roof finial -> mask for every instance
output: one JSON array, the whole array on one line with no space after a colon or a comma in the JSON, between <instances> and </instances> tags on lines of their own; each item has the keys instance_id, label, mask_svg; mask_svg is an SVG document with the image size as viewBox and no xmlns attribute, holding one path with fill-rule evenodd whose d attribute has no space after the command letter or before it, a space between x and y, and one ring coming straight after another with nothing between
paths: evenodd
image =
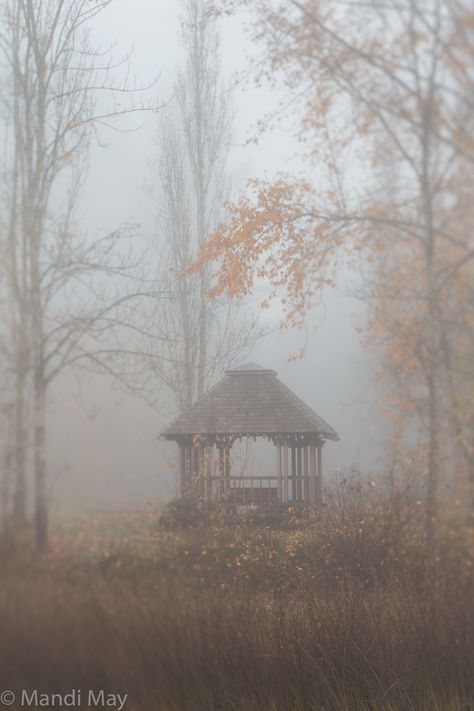
<instances>
[{"instance_id":1,"label":"roof finial","mask_svg":"<svg viewBox=\"0 0 474 711\"><path fill-rule=\"evenodd\" d=\"M250 374L270 374L276 376L277 372L271 369L265 368L253 362L251 362L226 370L225 373L227 375Z\"/></svg>"}]
</instances>

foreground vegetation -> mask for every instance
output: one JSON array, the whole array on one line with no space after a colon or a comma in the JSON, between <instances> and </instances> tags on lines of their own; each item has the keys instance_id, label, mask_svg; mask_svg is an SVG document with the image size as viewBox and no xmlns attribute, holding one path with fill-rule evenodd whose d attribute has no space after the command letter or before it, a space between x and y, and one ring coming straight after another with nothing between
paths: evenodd
<instances>
[{"instance_id":1,"label":"foreground vegetation","mask_svg":"<svg viewBox=\"0 0 474 711\"><path fill-rule=\"evenodd\" d=\"M127 709L200 710L351 710L365 709L454 711L473 708L474 694L471 665L474 652L474 574L469 530L447 519L436 556L426 556L417 520L417 503L412 496L393 495L357 481L341 484L318 512L291 508L233 516L221 509L174 504L159 516L156 510L89 517L76 521L57 522L51 553L39 562L25 552L4 553L4 572L0 598L0 688L64 692L74 689L99 689L128 695Z\"/></svg>"}]
</instances>

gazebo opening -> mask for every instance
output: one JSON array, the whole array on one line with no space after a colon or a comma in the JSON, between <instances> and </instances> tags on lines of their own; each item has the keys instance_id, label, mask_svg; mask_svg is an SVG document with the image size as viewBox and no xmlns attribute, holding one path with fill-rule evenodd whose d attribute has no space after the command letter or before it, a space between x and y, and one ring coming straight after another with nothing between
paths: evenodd
<instances>
[{"instance_id":1,"label":"gazebo opening","mask_svg":"<svg viewBox=\"0 0 474 711\"><path fill-rule=\"evenodd\" d=\"M322 449L326 440L339 440L335 430L279 380L275 371L251 363L226 371L224 378L190 408L179 416L162 434L165 439L177 441L179 449L180 495L244 505L277 502L302 501L315 504L320 502L323 472L322 461ZM263 438L273 445L275 453L273 470L256 473L244 462L232 467L231 450L237 441L241 450L245 450L245 443Z\"/></svg>"}]
</instances>

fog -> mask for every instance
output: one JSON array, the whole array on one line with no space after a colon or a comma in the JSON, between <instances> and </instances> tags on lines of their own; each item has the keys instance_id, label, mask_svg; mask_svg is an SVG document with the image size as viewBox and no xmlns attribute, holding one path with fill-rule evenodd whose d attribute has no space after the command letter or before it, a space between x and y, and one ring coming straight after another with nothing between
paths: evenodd
<instances>
[{"instance_id":1,"label":"fog","mask_svg":"<svg viewBox=\"0 0 474 711\"><path fill-rule=\"evenodd\" d=\"M157 499L169 499L177 493L176 445L158 440L160 431L176 414L157 402L154 407L123 389L106 376L88 376L79 388L75 376L63 377L55 386L49 411L51 496L56 507L97 507L140 504ZM157 206L150 192L159 169L158 128L164 114L174 107L173 86L183 55L180 39L180 3L118 0L96 18L94 36L103 48L114 44L113 55L119 57L131 51L131 71L143 85L158 77L152 91L163 108L152 114L137 115L120 123L120 130L101 130L101 145L92 144L89 168L79 207L82 229L91 236L113 230L123 223L137 225L141 233L157 240ZM306 323L306 333L279 332L261 339L246 359L277 371L280 378L338 431L341 440L325 447L325 469L329 477L354 465L368 472L377 472L386 442L384 427L377 418L378 400L372 376L375 356L362 347L357 329L364 320L364 306L354 295L359 277L352 270L341 268L336 290L327 290ZM242 189L249 177L271 175L281 170L303 170L292 131L291 117L266 135L256 144L247 142L254 135L257 123L278 100L278 93L253 86L247 68L256 58L240 16L221 21L223 74L231 90L234 113L228 168L233 194ZM307 338L304 359L288 363L288 359ZM264 312L265 319L278 327L280 312ZM258 301L249 299L253 309L259 311Z\"/></svg>"},{"instance_id":2,"label":"fog","mask_svg":"<svg viewBox=\"0 0 474 711\"><path fill-rule=\"evenodd\" d=\"M114 0L0 0L0 705L11 708L216 709L240 711L362 709L473 710L474 492L474 11L472 0Z\"/></svg>"},{"instance_id":3,"label":"fog","mask_svg":"<svg viewBox=\"0 0 474 711\"><path fill-rule=\"evenodd\" d=\"M28 217L37 180L21 193L19 176L32 154L40 157L43 143L30 149L25 142L35 135L22 104L12 101L24 86L9 83L8 32L4 35L2 137L4 164L4 205L2 228L5 234L4 333L5 365L3 379L6 423L23 443L25 463L30 505L34 488L34 422L35 403L44 401L48 417L36 433L46 437L45 478L48 499L54 507L112 507L173 498L177 492L177 446L160 438L163 428L221 377L227 367L251 361L271 370L338 432L340 440L324 446L325 481L356 468L369 476L383 476L391 466L393 449L403 437L411 446L432 430L427 411L434 374L426 370L426 349L442 348L449 363L467 358L468 346L454 356L455 333L469 333L443 313L438 334L426 335L436 319L433 297L416 290L432 278L429 264L425 274L411 272L429 251L417 251L424 222L408 244L392 230L404 220L396 211L421 204L420 174L409 151L417 149L402 111L397 128L367 109L366 87L335 92L321 66L316 84L298 54L300 40L287 29L282 34L278 16L243 2L235 12L207 12L200 52L191 46L199 24L185 18L186 3L113 0L91 16L78 55L85 64L70 69L88 80L81 90L59 87L57 97L82 96L83 104L67 103L71 116L62 127L67 140L48 155L55 164L47 197L38 192L36 211L43 210L42 220ZM462 234L447 241L466 253L449 268L442 263L449 251L440 247L438 275L453 273L443 309L448 311L468 295L469 239L463 222L451 214L452 231ZM450 364L430 412L438 422L439 403L454 397L451 413L470 410ZM208 327L188 326L185 345L191 375L172 373L181 367L179 299L168 298L174 292L185 296L188 321L199 311ZM199 246L216 233L226 246L194 277L187 274ZM210 126L206 152L209 174L197 180L195 150L198 104L202 126ZM452 192L458 169L442 146L436 149L447 180L443 208L454 205ZM246 274L232 268L251 247L255 234L264 241L269 233L275 241L250 258ZM53 113L43 125L45 142L54 135L54 121L62 119ZM19 39L17 59L29 73L28 52ZM199 91L194 85L198 54L205 67ZM256 276L250 290L234 286L253 270ZM300 329L288 318L289 306L303 314ZM56 272L44 295L32 298L35 289ZM269 25L266 39L253 25L257 16ZM37 380L32 376L35 344L40 339ZM458 439L467 423L455 420L449 426ZM228 284L221 283L219 272L209 276L216 264L223 265ZM128 313L111 310L113 300L126 302ZM388 76L373 78L372 91L381 90ZM37 231L38 248L29 255L31 230ZM286 193L272 204L283 174ZM204 306L203 294L211 287L219 293ZM14 233L23 229L23 261ZM287 245L299 243L301 266ZM465 175L462 152L456 152L460 175ZM274 465L267 456L259 464L260 472ZM295 287L300 266L308 281ZM367 10L353 9L356 26ZM14 126L24 131L24 142L14 138ZM381 98L393 114L390 91ZM44 314L36 313L24 303L44 306ZM382 405L393 416L390 424L381 415ZM65 254L75 258L63 274ZM305 290L313 279L316 285L310 298ZM230 219L242 209L240 226ZM141 300L131 292L141 282ZM32 395L40 380L45 393ZM42 276L34 282L34 261ZM344 81L363 80L363 72ZM15 402L21 402L15 426ZM302 245L312 237L314 249ZM126 350L138 354L125 361ZM226 297L228 288L239 298ZM254 212L252 200L262 201ZM98 348L99 362L90 348Z\"/></svg>"}]
</instances>

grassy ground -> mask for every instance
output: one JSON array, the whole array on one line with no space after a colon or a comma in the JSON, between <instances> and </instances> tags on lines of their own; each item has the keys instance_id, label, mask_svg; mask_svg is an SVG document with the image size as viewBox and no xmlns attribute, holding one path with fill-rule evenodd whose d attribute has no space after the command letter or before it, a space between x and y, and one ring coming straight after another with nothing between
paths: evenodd
<instances>
[{"instance_id":1,"label":"grassy ground","mask_svg":"<svg viewBox=\"0 0 474 711\"><path fill-rule=\"evenodd\" d=\"M352 492L344 501L330 500L321 514L307 518L298 512L280 512L271 520L230 520L213 511L190 522L174 515L158 524L159 514L153 509L60 520L54 524L50 553L40 563L27 553L4 559L0 603L0 688L65 693L73 689L103 689L109 693L128 693L126 709L174 711L366 710L455 711L473 709L472 660L474 656L473 572L468 538L450 527L435 559L425 557L412 516L393 520L380 500L371 508L363 498L357 503Z\"/></svg>"}]
</instances>

